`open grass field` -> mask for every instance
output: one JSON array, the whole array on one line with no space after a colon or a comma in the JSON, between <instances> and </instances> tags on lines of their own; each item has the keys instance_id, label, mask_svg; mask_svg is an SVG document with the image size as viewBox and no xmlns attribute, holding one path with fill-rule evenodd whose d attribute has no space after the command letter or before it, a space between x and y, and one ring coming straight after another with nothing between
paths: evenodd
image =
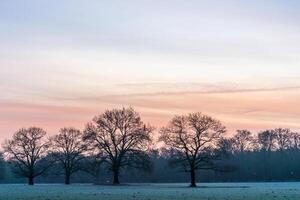
<instances>
[{"instance_id":1,"label":"open grass field","mask_svg":"<svg viewBox=\"0 0 300 200\"><path fill-rule=\"evenodd\" d=\"M106 186L84 185L78 185L76 184L68 186L57 184L38 184L34 186L30 186L19 184L3 184L0 188L0 199L3 200L128 200L209 200L280 200L296 200L300 199L300 183L204 183L195 188L191 188L187 187L187 184L135 184L119 186Z\"/></svg>"}]
</instances>

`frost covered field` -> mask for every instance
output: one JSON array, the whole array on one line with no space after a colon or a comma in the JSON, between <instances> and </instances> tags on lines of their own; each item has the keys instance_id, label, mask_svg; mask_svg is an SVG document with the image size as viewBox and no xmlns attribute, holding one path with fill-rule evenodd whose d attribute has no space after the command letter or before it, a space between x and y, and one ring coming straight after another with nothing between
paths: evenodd
<instances>
[{"instance_id":1,"label":"frost covered field","mask_svg":"<svg viewBox=\"0 0 300 200\"><path fill-rule=\"evenodd\" d=\"M186 187L186 184L136 184L124 186L106 186L84 185L72 185L68 186L56 184L43 184L32 186L17 184L3 184L0 188L0 199L3 200L97 200L101 199L110 200L124 200L128 199L149 200L180 200L206 200L222 199L231 200L259 200L257 199L272 200L289 199L293 200L300 199L300 183L212 183L208 184L206 183L197 188L190 188Z\"/></svg>"}]
</instances>

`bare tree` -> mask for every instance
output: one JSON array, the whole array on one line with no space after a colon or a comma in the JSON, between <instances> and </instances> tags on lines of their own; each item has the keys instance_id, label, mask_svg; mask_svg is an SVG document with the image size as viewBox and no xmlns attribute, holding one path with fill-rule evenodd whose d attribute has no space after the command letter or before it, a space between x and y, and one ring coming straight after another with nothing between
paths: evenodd
<instances>
[{"instance_id":1,"label":"bare tree","mask_svg":"<svg viewBox=\"0 0 300 200\"><path fill-rule=\"evenodd\" d=\"M47 170L50 164L43 159L46 157L49 146L49 143L44 140L46 133L43 129L35 127L31 127L27 129L21 129L14 134L12 139L8 140L4 143L3 148L9 160L13 167L13 171L19 176L28 178L28 184L33 186L34 182L34 178L42 174Z\"/></svg>"},{"instance_id":2,"label":"bare tree","mask_svg":"<svg viewBox=\"0 0 300 200\"><path fill-rule=\"evenodd\" d=\"M143 123L138 113L131 108L125 108L119 109L108 110L102 114L94 118L92 122L87 125L85 132L85 140L88 141L97 148L104 153L107 158L106 161L111 171L113 172L113 184L119 184L119 177L120 171L123 167L127 166L145 169L150 166L149 163L149 157L146 152L149 148L151 141L150 133L152 132L152 128Z\"/></svg>"},{"instance_id":3,"label":"bare tree","mask_svg":"<svg viewBox=\"0 0 300 200\"><path fill-rule=\"evenodd\" d=\"M214 161L219 158L219 155L213 150L217 147L222 134L226 132L226 128L222 125L220 121L206 115L199 113L192 113L192 114L181 116L176 116L170 121L168 126L161 129L161 133L160 140L164 142L168 147L176 150L176 155L174 161L178 163L181 163L185 171L190 172L191 178L191 187L196 187L196 170L203 169L213 169L216 167Z\"/></svg>"},{"instance_id":4,"label":"bare tree","mask_svg":"<svg viewBox=\"0 0 300 200\"><path fill-rule=\"evenodd\" d=\"M292 132L289 134L290 138L290 145L289 149L295 150L299 150L300 148L300 133L296 132Z\"/></svg>"},{"instance_id":5,"label":"bare tree","mask_svg":"<svg viewBox=\"0 0 300 200\"><path fill-rule=\"evenodd\" d=\"M236 151L235 142L234 138L220 138L219 143L218 141L218 146L219 150L220 150L227 154L233 155L235 152Z\"/></svg>"},{"instance_id":6,"label":"bare tree","mask_svg":"<svg viewBox=\"0 0 300 200\"><path fill-rule=\"evenodd\" d=\"M277 137L276 133L272 130L266 130L259 133L258 134L257 141L261 148L261 150L270 152L271 151L276 149L276 137Z\"/></svg>"},{"instance_id":7,"label":"bare tree","mask_svg":"<svg viewBox=\"0 0 300 200\"><path fill-rule=\"evenodd\" d=\"M251 149L251 146L253 142L253 137L251 132L247 130L237 130L236 136L235 134L233 138L234 142L235 150L239 152L243 153L243 152Z\"/></svg>"},{"instance_id":8,"label":"bare tree","mask_svg":"<svg viewBox=\"0 0 300 200\"><path fill-rule=\"evenodd\" d=\"M291 133L290 129L282 128L276 128L278 129L274 129L273 131L276 136L277 145L279 150L282 151L289 148L291 145Z\"/></svg>"},{"instance_id":9,"label":"bare tree","mask_svg":"<svg viewBox=\"0 0 300 200\"><path fill-rule=\"evenodd\" d=\"M59 134L52 137L51 140L52 153L53 155L56 159L62 166L64 170L65 180L65 184L70 184L70 179L72 174L76 172L80 169L80 161L84 158L83 154L86 149L86 145L83 143L82 139L82 135L81 131L71 127L69 128L64 128L60 129L60 133Z\"/></svg>"}]
</instances>

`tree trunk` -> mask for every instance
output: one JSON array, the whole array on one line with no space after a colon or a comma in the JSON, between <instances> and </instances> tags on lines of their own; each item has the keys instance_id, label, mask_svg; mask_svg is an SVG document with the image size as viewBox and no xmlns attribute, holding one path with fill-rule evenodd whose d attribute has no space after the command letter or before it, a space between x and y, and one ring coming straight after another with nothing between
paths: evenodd
<instances>
[{"instance_id":1,"label":"tree trunk","mask_svg":"<svg viewBox=\"0 0 300 200\"><path fill-rule=\"evenodd\" d=\"M118 168L114 170L113 173L113 184L120 184L119 179L119 169Z\"/></svg>"},{"instance_id":2,"label":"tree trunk","mask_svg":"<svg viewBox=\"0 0 300 200\"><path fill-rule=\"evenodd\" d=\"M35 177L32 176L28 177L28 185L34 185L34 178Z\"/></svg>"},{"instance_id":3,"label":"tree trunk","mask_svg":"<svg viewBox=\"0 0 300 200\"><path fill-rule=\"evenodd\" d=\"M191 171L191 182L190 187L196 187L196 177L195 170L193 169L191 169L190 173Z\"/></svg>"},{"instance_id":4,"label":"tree trunk","mask_svg":"<svg viewBox=\"0 0 300 200\"><path fill-rule=\"evenodd\" d=\"M70 176L71 176L69 171L67 170L66 169L65 178L65 184L68 185L70 184Z\"/></svg>"}]
</instances>

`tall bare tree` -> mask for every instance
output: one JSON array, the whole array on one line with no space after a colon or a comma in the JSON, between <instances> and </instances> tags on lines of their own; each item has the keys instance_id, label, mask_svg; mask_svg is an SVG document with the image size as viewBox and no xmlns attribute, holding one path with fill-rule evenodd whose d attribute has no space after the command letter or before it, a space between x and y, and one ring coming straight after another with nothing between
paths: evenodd
<instances>
[{"instance_id":1,"label":"tall bare tree","mask_svg":"<svg viewBox=\"0 0 300 200\"><path fill-rule=\"evenodd\" d=\"M14 134L12 139L8 140L4 143L3 148L9 160L13 167L13 171L19 176L28 178L28 184L33 186L34 182L34 178L42 174L47 170L50 164L43 159L46 157L49 146L49 143L45 139L46 131L40 128L35 127L31 127L27 129L25 128L21 129Z\"/></svg>"},{"instance_id":2,"label":"tall bare tree","mask_svg":"<svg viewBox=\"0 0 300 200\"><path fill-rule=\"evenodd\" d=\"M160 140L164 142L168 147L176 150L175 162L181 163L185 171L190 172L191 178L191 187L196 187L196 170L203 169L212 169L216 168L214 160L218 159L219 155L213 150L217 147L222 135L226 132L226 128L221 124L221 122L209 116L205 115L201 113L193 113L186 115L180 116L176 116L170 121L168 126L161 129L161 133Z\"/></svg>"},{"instance_id":3,"label":"tall bare tree","mask_svg":"<svg viewBox=\"0 0 300 200\"><path fill-rule=\"evenodd\" d=\"M65 180L65 184L70 184L70 181L71 175L80 169L80 161L84 158L83 154L86 149L86 145L83 143L82 139L82 135L81 131L71 127L69 128L64 128L60 129L60 134L56 135L51 138L51 149L53 155L62 166L64 170Z\"/></svg>"},{"instance_id":4,"label":"tall bare tree","mask_svg":"<svg viewBox=\"0 0 300 200\"><path fill-rule=\"evenodd\" d=\"M105 154L107 163L113 174L113 184L119 184L119 175L122 168L126 166L135 167L145 169L150 166L149 163L149 158L146 152L149 148L151 141L150 133L152 132L152 128L143 123L138 113L132 108L124 108L118 109L108 110L102 114L94 118L92 122L87 125L85 132L85 140L89 142Z\"/></svg>"}]
</instances>

